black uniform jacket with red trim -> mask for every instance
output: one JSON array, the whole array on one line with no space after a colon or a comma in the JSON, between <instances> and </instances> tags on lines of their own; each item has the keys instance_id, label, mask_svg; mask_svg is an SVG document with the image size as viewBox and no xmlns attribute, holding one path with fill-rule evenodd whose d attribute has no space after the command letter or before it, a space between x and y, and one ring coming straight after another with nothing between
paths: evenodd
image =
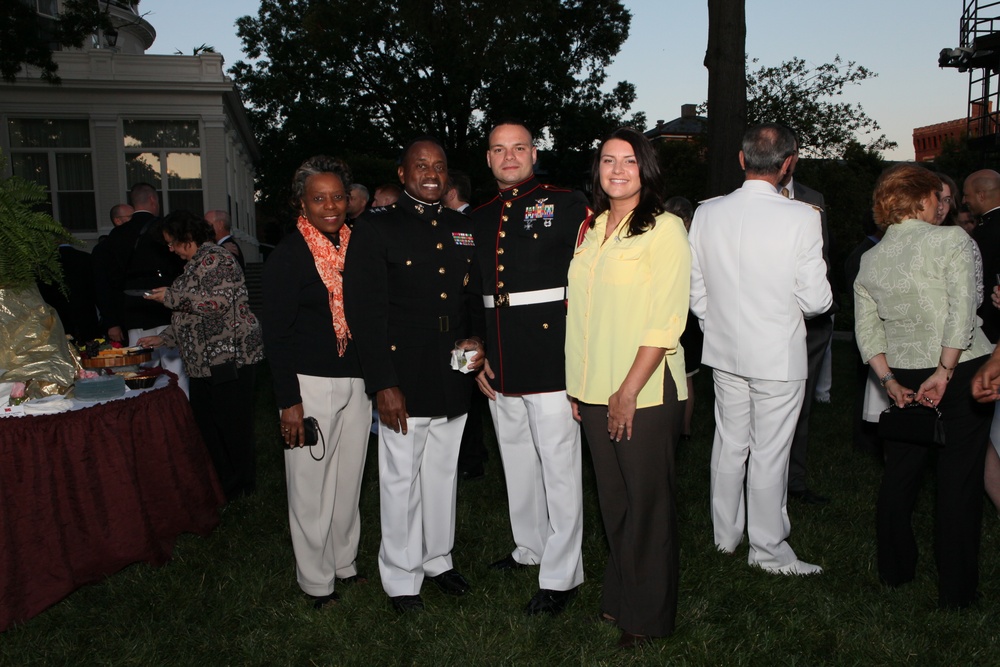
<instances>
[{"instance_id":1,"label":"black uniform jacket with red trim","mask_svg":"<svg viewBox=\"0 0 1000 667\"><path fill-rule=\"evenodd\" d=\"M565 287L579 229L592 216L587 200L582 193L543 184L534 177L499 192L495 198L471 212L475 227L476 250L484 294L508 294ZM484 310L488 360L495 377L491 384L495 390L509 395L565 390L564 346L566 325L566 303L563 298L546 303L492 308Z\"/></svg>"},{"instance_id":2,"label":"black uniform jacket with red trim","mask_svg":"<svg viewBox=\"0 0 1000 667\"><path fill-rule=\"evenodd\" d=\"M408 415L415 417L455 416L468 412L473 376L450 369L450 355L456 341L481 332L471 330L472 322L482 323L482 305L473 245L472 222L464 215L437 204L424 204L404 194L396 204L371 210L359 218L354 226L345 259L344 280L345 312L360 358L367 391L372 394L389 387L399 387L405 396Z\"/></svg>"}]
</instances>

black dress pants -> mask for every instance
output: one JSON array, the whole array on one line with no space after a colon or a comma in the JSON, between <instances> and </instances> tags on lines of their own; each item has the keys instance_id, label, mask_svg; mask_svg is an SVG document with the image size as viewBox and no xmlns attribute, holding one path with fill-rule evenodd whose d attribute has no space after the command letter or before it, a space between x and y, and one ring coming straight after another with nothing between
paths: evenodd
<instances>
[{"instance_id":1,"label":"black dress pants","mask_svg":"<svg viewBox=\"0 0 1000 667\"><path fill-rule=\"evenodd\" d=\"M614 442L607 431L607 405L579 404L582 423L594 464L602 518L609 546L609 558L604 574L601 611L617 619L619 627L634 634L661 637L671 634L675 626L679 580L679 538L677 533L676 484L674 453L683 414L683 403L677 400L676 388L670 373L665 373L664 404L637 410L634 417L632 439Z\"/></svg>"},{"instance_id":2,"label":"black dress pants","mask_svg":"<svg viewBox=\"0 0 1000 667\"><path fill-rule=\"evenodd\" d=\"M190 401L194 415L227 499L232 500L242 495L249 495L254 492L256 475L255 454L255 409L254 386L256 365L239 367L236 380L221 385L213 385L211 378L190 378Z\"/></svg>"},{"instance_id":3,"label":"black dress pants","mask_svg":"<svg viewBox=\"0 0 1000 667\"><path fill-rule=\"evenodd\" d=\"M921 446L886 438L884 442L885 470L877 501L876 523L879 577L886 585L899 586L915 578L918 551L912 525L912 517L926 466L936 461L935 470L936 484L934 546L938 572L938 598L940 607L966 607L975 601L978 582L978 562L982 519L984 462L994 406L976 403L970 395L971 378L987 358L983 357L958 364L939 406L944 421L946 446L939 448ZM896 379L904 386L915 392L934 369L893 369Z\"/></svg>"}]
</instances>

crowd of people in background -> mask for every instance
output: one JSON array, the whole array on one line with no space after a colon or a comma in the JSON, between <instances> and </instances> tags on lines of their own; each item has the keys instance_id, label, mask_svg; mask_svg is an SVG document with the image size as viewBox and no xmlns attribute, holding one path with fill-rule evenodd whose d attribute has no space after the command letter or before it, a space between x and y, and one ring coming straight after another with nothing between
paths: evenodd
<instances>
[{"instance_id":1,"label":"crowd of people in background","mask_svg":"<svg viewBox=\"0 0 1000 667\"><path fill-rule=\"evenodd\" d=\"M810 506L830 501L807 484L808 421L840 304L832 282L825 197L794 178L799 144L790 129L770 123L747 130L738 155L746 180L735 192L693 205L662 182L655 150L645 135L624 127L603 138L593 156L590 195L544 183L534 174L538 156L531 130L514 119L493 126L485 152L496 193L476 207L468 174L450 169L443 146L430 136L416 138L401 152L396 183L381 184L370 194L340 158L318 155L305 160L290 179L296 223L264 265L262 317L251 312L243 256L226 211L161 213L156 189L140 182L110 214L114 230L89 254L61 248L72 298L45 291L71 335L155 348L156 363L174 372L190 403L228 500L255 492L254 388L257 364L268 358L283 442L290 533L298 584L318 610L338 604L340 587L369 580L358 568L361 491L370 431L377 434L380 514L379 579L393 609L404 614L424 609L421 586L427 579L448 595L464 595L474 587L455 567L454 548L458 481L484 475L482 415L489 413L505 478L513 549L487 566L496 572L538 567L538 590L522 610L529 615L562 613L584 581L582 447L589 446L609 553L601 585L600 620L621 628L619 647L631 648L674 632L680 567L674 451L692 433L694 375L703 365L712 371L715 398L709 510L717 549L732 554L747 536L749 565L776 575L817 575L824 569L799 557L789 544L788 498ZM918 165L901 164L879 177L862 242L849 254L845 270L854 301L858 356L854 444L885 461L875 515L879 580L893 588L915 579L918 557L911 517L925 467L936 468L935 553L942 608L964 607L976 602L983 491L1000 510L1000 420L993 420L1000 370L1000 173L982 169L957 182ZM939 443L920 444L898 427L873 425L893 406L922 405L944 423Z\"/></svg>"}]
</instances>

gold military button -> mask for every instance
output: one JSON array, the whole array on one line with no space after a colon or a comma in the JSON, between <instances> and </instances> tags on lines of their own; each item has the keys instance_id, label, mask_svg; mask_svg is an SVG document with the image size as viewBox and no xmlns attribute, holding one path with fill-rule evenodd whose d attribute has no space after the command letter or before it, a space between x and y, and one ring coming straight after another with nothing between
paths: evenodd
<instances>
[{"instance_id":1,"label":"gold military button","mask_svg":"<svg viewBox=\"0 0 1000 667\"><path fill-rule=\"evenodd\" d=\"M504 267L502 264L497 266L497 270L501 272L504 271Z\"/></svg>"},{"instance_id":2,"label":"gold military button","mask_svg":"<svg viewBox=\"0 0 1000 667\"><path fill-rule=\"evenodd\" d=\"M410 260L406 260L405 265L408 266L412 265L412 261Z\"/></svg>"},{"instance_id":3,"label":"gold military button","mask_svg":"<svg viewBox=\"0 0 1000 667\"><path fill-rule=\"evenodd\" d=\"M504 215L503 217L502 215L502 221L504 222L508 221L508 216Z\"/></svg>"},{"instance_id":4,"label":"gold military button","mask_svg":"<svg viewBox=\"0 0 1000 667\"><path fill-rule=\"evenodd\" d=\"M445 274L445 267L440 267L439 270L439 274Z\"/></svg>"},{"instance_id":5,"label":"gold military button","mask_svg":"<svg viewBox=\"0 0 1000 667\"><path fill-rule=\"evenodd\" d=\"M499 255L503 255L504 254L504 250L503 248L499 248L497 251L498 256Z\"/></svg>"},{"instance_id":6,"label":"gold military button","mask_svg":"<svg viewBox=\"0 0 1000 667\"><path fill-rule=\"evenodd\" d=\"M504 286L504 282L503 281L499 281L497 284L497 288L501 290Z\"/></svg>"},{"instance_id":7,"label":"gold military button","mask_svg":"<svg viewBox=\"0 0 1000 667\"><path fill-rule=\"evenodd\" d=\"M447 299L448 296L446 292L442 292L439 297L443 300Z\"/></svg>"},{"instance_id":8,"label":"gold military button","mask_svg":"<svg viewBox=\"0 0 1000 667\"><path fill-rule=\"evenodd\" d=\"M504 232L506 231L500 231L498 235L501 238L505 238L506 233Z\"/></svg>"},{"instance_id":9,"label":"gold military button","mask_svg":"<svg viewBox=\"0 0 1000 667\"><path fill-rule=\"evenodd\" d=\"M543 329L547 329L549 328L549 324L547 323L543 323L542 327Z\"/></svg>"},{"instance_id":10,"label":"gold military button","mask_svg":"<svg viewBox=\"0 0 1000 667\"><path fill-rule=\"evenodd\" d=\"M437 226L438 223L436 219L434 220L432 220L431 223L432 226Z\"/></svg>"},{"instance_id":11,"label":"gold military button","mask_svg":"<svg viewBox=\"0 0 1000 667\"><path fill-rule=\"evenodd\" d=\"M514 188L511 193L515 196L516 196L520 193L519 192L518 188Z\"/></svg>"},{"instance_id":12,"label":"gold military button","mask_svg":"<svg viewBox=\"0 0 1000 667\"><path fill-rule=\"evenodd\" d=\"M538 237L538 233L534 233L533 236L534 239L537 239Z\"/></svg>"},{"instance_id":13,"label":"gold military button","mask_svg":"<svg viewBox=\"0 0 1000 667\"><path fill-rule=\"evenodd\" d=\"M391 345L390 348L391 351L396 351L396 349L397 349L395 345Z\"/></svg>"},{"instance_id":14,"label":"gold military button","mask_svg":"<svg viewBox=\"0 0 1000 667\"><path fill-rule=\"evenodd\" d=\"M441 243L437 243L436 245L436 249L441 250L443 249L443 244Z\"/></svg>"},{"instance_id":15,"label":"gold military button","mask_svg":"<svg viewBox=\"0 0 1000 667\"><path fill-rule=\"evenodd\" d=\"M511 208L512 206L511 202L506 202L505 205L506 208Z\"/></svg>"}]
</instances>

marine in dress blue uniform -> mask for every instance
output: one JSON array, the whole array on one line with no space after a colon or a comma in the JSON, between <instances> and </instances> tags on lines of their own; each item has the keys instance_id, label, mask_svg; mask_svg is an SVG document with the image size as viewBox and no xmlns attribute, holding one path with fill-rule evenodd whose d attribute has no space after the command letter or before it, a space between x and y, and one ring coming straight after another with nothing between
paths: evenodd
<instances>
[{"instance_id":1,"label":"marine in dress blue uniform","mask_svg":"<svg viewBox=\"0 0 1000 667\"><path fill-rule=\"evenodd\" d=\"M424 577L431 578L447 593L463 594L469 585L453 568L451 551L454 543L457 456L468 407L472 377L452 370L448 362L456 341L467 338L471 320L481 321L482 303L475 285L469 285L474 250L471 220L438 203L448 176L444 153L436 143L422 140L411 145L398 172L406 190L396 204L370 211L357 220L346 259L344 279L346 316L359 352L367 391L377 398L379 414L379 468L382 540L378 561L383 587L399 611L423 608L419 594Z\"/></svg>"},{"instance_id":2,"label":"marine in dress blue uniform","mask_svg":"<svg viewBox=\"0 0 1000 667\"><path fill-rule=\"evenodd\" d=\"M478 376L479 385L491 400L490 407L505 473L515 550L490 566L499 570L539 564L539 590L526 609L527 613L560 613L583 580L582 537L581 438L565 389L566 276L581 225L589 219L590 209L582 193L541 184L532 173L536 155L529 130L519 124L503 123L491 131L487 159L499 186L498 196L470 213L476 228L476 250L482 274L487 338L487 368Z\"/></svg>"}]
</instances>

